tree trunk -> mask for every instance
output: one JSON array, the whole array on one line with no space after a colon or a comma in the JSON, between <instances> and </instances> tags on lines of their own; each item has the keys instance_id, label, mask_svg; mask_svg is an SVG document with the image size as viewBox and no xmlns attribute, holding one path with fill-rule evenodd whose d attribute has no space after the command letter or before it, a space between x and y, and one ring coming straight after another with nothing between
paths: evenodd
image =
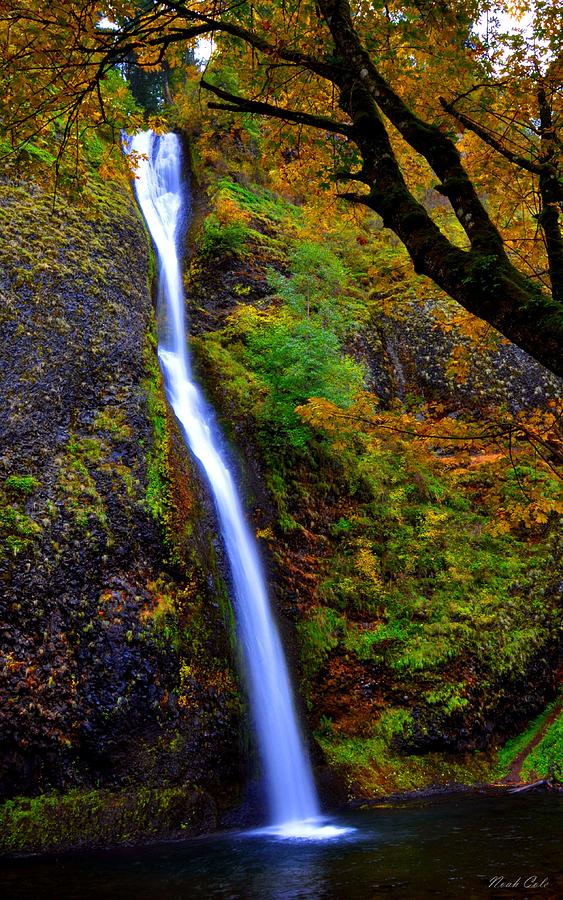
<instances>
[{"instance_id":1,"label":"tree trunk","mask_svg":"<svg viewBox=\"0 0 563 900\"><path fill-rule=\"evenodd\" d=\"M557 375L563 376L563 304L543 293L539 287L515 268L508 259L500 235L491 221L465 171L455 145L436 128L419 121L380 76L363 47L353 25L347 0L321 0L320 5L334 40L340 74L335 79L340 91L339 105L353 122L353 138L362 153L363 165L360 180L371 188L368 194L343 194L346 199L367 205L381 216L385 225L396 233L405 246L418 273L426 275L471 313L483 319ZM467 233L471 247L466 251L450 242L409 190L393 150L380 109L389 117L413 148L427 159L444 182L440 189L450 198L455 213Z\"/></svg>"}]
</instances>

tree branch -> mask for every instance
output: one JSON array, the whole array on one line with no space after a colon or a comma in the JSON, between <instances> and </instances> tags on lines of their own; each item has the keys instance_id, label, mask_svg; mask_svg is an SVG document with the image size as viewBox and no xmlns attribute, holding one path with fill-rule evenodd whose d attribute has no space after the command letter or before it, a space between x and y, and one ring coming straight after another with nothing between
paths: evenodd
<instances>
[{"instance_id":1,"label":"tree branch","mask_svg":"<svg viewBox=\"0 0 563 900\"><path fill-rule=\"evenodd\" d=\"M539 189L542 202L542 207L538 220L544 232L553 297L563 305L563 237L559 220L559 205L563 197L563 187L558 176L557 166L559 150L554 126L552 110L546 94L545 87L541 84L537 95L540 118L542 167L539 180Z\"/></svg>"},{"instance_id":2,"label":"tree branch","mask_svg":"<svg viewBox=\"0 0 563 900\"><path fill-rule=\"evenodd\" d=\"M455 109L454 102L449 102L443 97L439 97L439 101L443 109L459 122L459 123L479 137L489 146L509 161L522 168L536 175L540 175L541 171L541 165L535 164L526 158L514 153L507 148L484 128L464 114Z\"/></svg>"},{"instance_id":3,"label":"tree branch","mask_svg":"<svg viewBox=\"0 0 563 900\"><path fill-rule=\"evenodd\" d=\"M217 87L204 80L200 82L202 87L224 100L229 104L208 103L209 108L251 113L281 119L285 121L310 126L330 132L344 135L349 138L353 138L353 127L345 123L341 123L327 117L319 116L296 110L279 107L273 104L249 99L238 96Z\"/></svg>"},{"instance_id":4,"label":"tree branch","mask_svg":"<svg viewBox=\"0 0 563 900\"><path fill-rule=\"evenodd\" d=\"M358 181L371 186L370 180L362 169L361 171L354 172L340 171L335 174L336 181Z\"/></svg>"},{"instance_id":5,"label":"tree branch","mask_svg":"<svg viewBox=\"0 0 563 900\"><path fill-rule=\"evenodd\" d=\"M419 119L379 73L369 53L362 44L353 23L348 0L318 0L319 9L331 32L337 54L341 60L339 85L344 86L348 83L348 92L351 97L354 90L364 90L414 150L425 158L442 182L441 192L450 199L453 208L473 247L503 257L504 252L502 239L481 202L474 187L463 166L459 152L454 143L435 126Z\"/></svg>"},{"instance_id":6,"label":"tree branch","mask_svg":"<svg viewBox=\"0 0 563 900\"><path fill-rule=\"evenodd\" d=\"M238 38L266 55L287 61L303 67L328 80L332 80L337 72L337 67L334 63L311 56L299 50L295 50L280 43L274 45L254 32L232 22L225 21L188 9L183 3L166 0L166 6L178 12L188 21L194 21L206 25L208 32L218 31Z\"/></svg>"}]
</instances>

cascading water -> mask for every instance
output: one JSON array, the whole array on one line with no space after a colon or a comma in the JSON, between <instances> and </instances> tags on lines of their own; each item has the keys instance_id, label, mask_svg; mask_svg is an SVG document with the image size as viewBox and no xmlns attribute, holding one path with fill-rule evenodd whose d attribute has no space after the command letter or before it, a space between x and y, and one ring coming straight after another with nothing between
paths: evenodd
<instances>
[{"instance_id":1,"label":"cascading water","mask_svg":"<svg viewBox=\"0 0 563 900\"><path fill-rule=\"evenodd\" d=\"M309 836L328 836L339 829L315 826L319 811L310 763L299 733L288 670L279 636L271 612L264 578L254 538L247 524L235 483L220 451L217 430L212 414L192 378L185 334L184 297L178 247L179 229L189 215L184 198L188 199L181 177L181 150L178 136L172 133L158 136L149 131L135 134L129 148L138 155L135 186L138 201L157 250L160 267L160 302L164 307L164 326L160 330L158 351L168 399L180 423L189 448L201 464L213 497L232 577L238 632L244 655L250 702L263 766L272 822L284 834Z\"/></svg>"}]
</instances>

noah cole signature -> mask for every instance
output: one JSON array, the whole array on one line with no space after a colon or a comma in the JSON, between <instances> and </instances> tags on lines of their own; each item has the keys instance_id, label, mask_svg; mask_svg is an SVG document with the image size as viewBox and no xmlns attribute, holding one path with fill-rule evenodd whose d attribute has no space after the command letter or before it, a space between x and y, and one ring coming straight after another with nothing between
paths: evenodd
<instances>
[{"instance_id":1,"label":"noah cole signature","mask_svg":"<svg viewBox=\"0 0 563 900\"><path fill-rule=\"evenodd\" d=\"M502 876L494 876L489 879L488 887L499 889L512 889L516 888L535 889L547 888L549 885L549 878L533 875L528 876L519 876L515 879Z\"/></svg>"}]
</instances>

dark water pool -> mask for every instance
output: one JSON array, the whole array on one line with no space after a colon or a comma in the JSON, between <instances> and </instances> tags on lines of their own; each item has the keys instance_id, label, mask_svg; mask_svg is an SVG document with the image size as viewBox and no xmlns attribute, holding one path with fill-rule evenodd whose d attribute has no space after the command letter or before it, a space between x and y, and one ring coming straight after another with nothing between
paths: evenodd
<instances>
[{"instance_id":1,"label":"dark water pool","mask_svg":"<svg viewBox=\"0 0 563 900\"><path fill-rule=\"evenodd\" d=\"M233 833L181 842L43 859L31 858L5 862L0 871L0 896L5 900L72 900L114 898L125 900L191 900L197 898L280 900L335 898L339 900L370 900L374 898L499 898L526 897L563 898L562 798L556 795L526 795L492 796L458 795L338 816L338 824L355 830L328 841L290 841L269 836Z\"/></svg>"}]
</instances>

